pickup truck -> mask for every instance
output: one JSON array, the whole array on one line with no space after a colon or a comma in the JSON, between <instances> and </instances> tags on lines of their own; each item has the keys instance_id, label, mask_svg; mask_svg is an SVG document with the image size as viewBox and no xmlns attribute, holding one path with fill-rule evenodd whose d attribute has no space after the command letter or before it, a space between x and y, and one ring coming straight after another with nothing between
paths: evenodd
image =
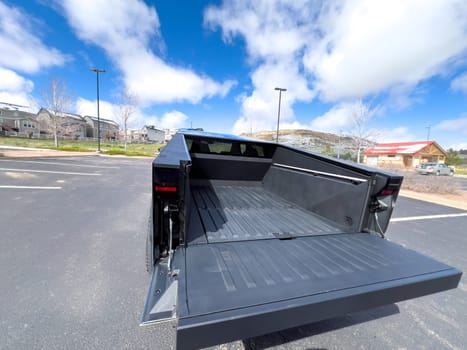
<instances>
[{"instance_id":1,"label":"pickup truck","mask_svg":"<svg viewBox=\"0 0 467 350\"><path fill-rule=\"evenodd\" d=\"M152 202L146 246L148 271L152 274L142 319L143 325L172 321L176 329L176 346L178 350L195 349L269 333L458 287L461 271L389 241L384 236L403 180L401 176L278 144L233 136L188 130L177 133L152 163Z\"/></svg>"}]
</instances>

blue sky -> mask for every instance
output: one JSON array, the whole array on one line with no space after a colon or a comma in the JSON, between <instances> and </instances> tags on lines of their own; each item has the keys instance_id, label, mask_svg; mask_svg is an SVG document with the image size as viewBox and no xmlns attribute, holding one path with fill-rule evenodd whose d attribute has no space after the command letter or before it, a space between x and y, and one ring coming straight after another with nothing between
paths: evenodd
<instances>
[{"instance_id":1,"label":"blue sky","mask_svg":"<svg viewBox=\"0 0 467 350\"><path fill-rule=\"evenodd\" d=\"M380 142L425 140L429 129L430 137L446 148L467 149L467 2L462 0L421 0L403 1L345 0L314 1L294 0L221 1L57 0L0 1L0 101L36 107L42 106L41 97L53 78L60 78L74 98L69 112L96 115L96 75L89 70L95 67L107 70L101 77L101 117L119 120L122 90L129 90L137 99L138 105L131 122L134 127L151 124L161 128L201 127L206 130L235 133L275 129L277 119L278 87L288 88L282 97L281 128L307 128L323 132L349 133L354 131L353 117L362 102L374 116L366 128Z\"/></svg>"}]
</instances>

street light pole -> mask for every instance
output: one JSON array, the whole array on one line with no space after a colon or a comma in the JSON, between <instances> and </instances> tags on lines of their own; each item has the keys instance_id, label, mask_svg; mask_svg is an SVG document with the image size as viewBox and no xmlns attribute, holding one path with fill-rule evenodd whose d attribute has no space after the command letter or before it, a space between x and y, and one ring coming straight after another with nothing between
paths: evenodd
<instances>
[{"instance_id":1,"label":"street light pole","mask_svg":"<svg viewBox=\"0 0 467 350\"><path fill-rule=\"evenodd\" d=\"M429 141L430 135L431 125L427 125L429 126L425 127L427 130L427 141Z\"/></svg>"},{"instance_id":2,"label":"street light pole","mask_svg":"<svg viewBox=\"0 0 467 350\"><path fill-rule=\"evenodd\" d=\"M338 145L337 154L337 158L340 159L340 155L341 141L341 131L339 131L338 138Z\"/></svg>"},{"instance_id":3,"label":"street light pole","mask_svg":"<svg viewBox=\"0 0 467 350\"><path fill-rule=\"evenodd\" d=\"M103 73L107 72L103 69L94 68L90 70L96 73L97 81L97 118L98 120L97 127L98 148L97 152L101 153L100 142L100 97L99 78L99 73Z\"/></svg>"},{"instance_id":4,"label":"street light pole","mask_svg":"<svg viewBox=\"0 0 467 350\"><path fill-rule=\"evenodd\" d=\"M278 91L279 91L279 95L278 112L277 128L276 133L276 143L278 143L279 135L279 128L280 118L281 100L281 93L287 91L287 89L283 88L276 87L275 90Z\"/></svg>"}]
</instances>

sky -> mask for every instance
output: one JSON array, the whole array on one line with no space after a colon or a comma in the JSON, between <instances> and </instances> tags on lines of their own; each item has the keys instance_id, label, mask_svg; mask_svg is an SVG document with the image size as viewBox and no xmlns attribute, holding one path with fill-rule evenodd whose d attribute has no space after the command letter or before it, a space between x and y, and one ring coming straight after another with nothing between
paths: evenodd
<instances>
[{"instance_id":1,"label":"sky","mask_svg":"<svg viewBox=\"0 0 467 350\"><path fill-rule=\"evenodd\" d=\"M246 1L158 0L28 0L18 1L0 0L0 101L37 108L45 105L43 99L53 79L60 79L72 98L68 112L96 116L96 74L89 69L97 68L106 70L100 76L100 117L118 121L125 90L134 97L136 109L130 120L130 126L154 125L159 128L202 128L208 131L234 133L276 130L279 94L275 87L288 89L281 94L281 129L301 128L343 134L354 133L353 118L362 105L373 117L364 129L378 142L435 140L444 148L467 149L467 0L311 0L264 0Z\"/></svg>"}]
</instances>

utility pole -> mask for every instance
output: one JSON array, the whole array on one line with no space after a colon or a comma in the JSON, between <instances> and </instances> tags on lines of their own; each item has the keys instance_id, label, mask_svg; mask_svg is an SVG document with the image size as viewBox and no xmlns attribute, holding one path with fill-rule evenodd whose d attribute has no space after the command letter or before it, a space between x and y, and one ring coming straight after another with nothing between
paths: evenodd
<instances>
[{"instance_id":1,"label":"utility pole","mask_svg":"<svg viewBox=\"0 0 467 350\"><path fill-rule=\"evenodd\" d=\"M337 154L337 158L340 159L340 155L341 143L342 130L340 130L338 136L338 145Z\"/></svg>"},{"instance_id":2,"label":"utility pole","mask_svg":"<svg viewBox=\"0 0 467 350\"><path fill-rule=\"evenodd\" d=\"M281 101L281 93L287 91L287 89L283 88L276 87L275 90L278 91L279 91L279 95L278 112L277 128L276 133L276 143L278 143L279 135L279 129L280 119Z\"/></svg>"},{"instance_id":3,"label":"utility pole","mask_svg":"<svg viewBox=\"0 0 467 350\"><path fill-rule=\"evenodd\" d=\"M97 152L101 153L100 142L100 97L99 78L99 73L103 73L107 72L103 69L94 68L90 70L96 73L97 81L97 120L98 118L97 128L98 132L97 133L98 144L98 148Z\"/></svg>"},{"instance_id":4,"label":"utility pole","mask_svg":"<svg viewBox=\"0 0 467 350\"><path fill-rule=\"evenodd\" d=\"M427 129L427 141L429 141L430 137L430 135L431 125L429 125L424 128Z\"/></svg>"}]
</instances>

